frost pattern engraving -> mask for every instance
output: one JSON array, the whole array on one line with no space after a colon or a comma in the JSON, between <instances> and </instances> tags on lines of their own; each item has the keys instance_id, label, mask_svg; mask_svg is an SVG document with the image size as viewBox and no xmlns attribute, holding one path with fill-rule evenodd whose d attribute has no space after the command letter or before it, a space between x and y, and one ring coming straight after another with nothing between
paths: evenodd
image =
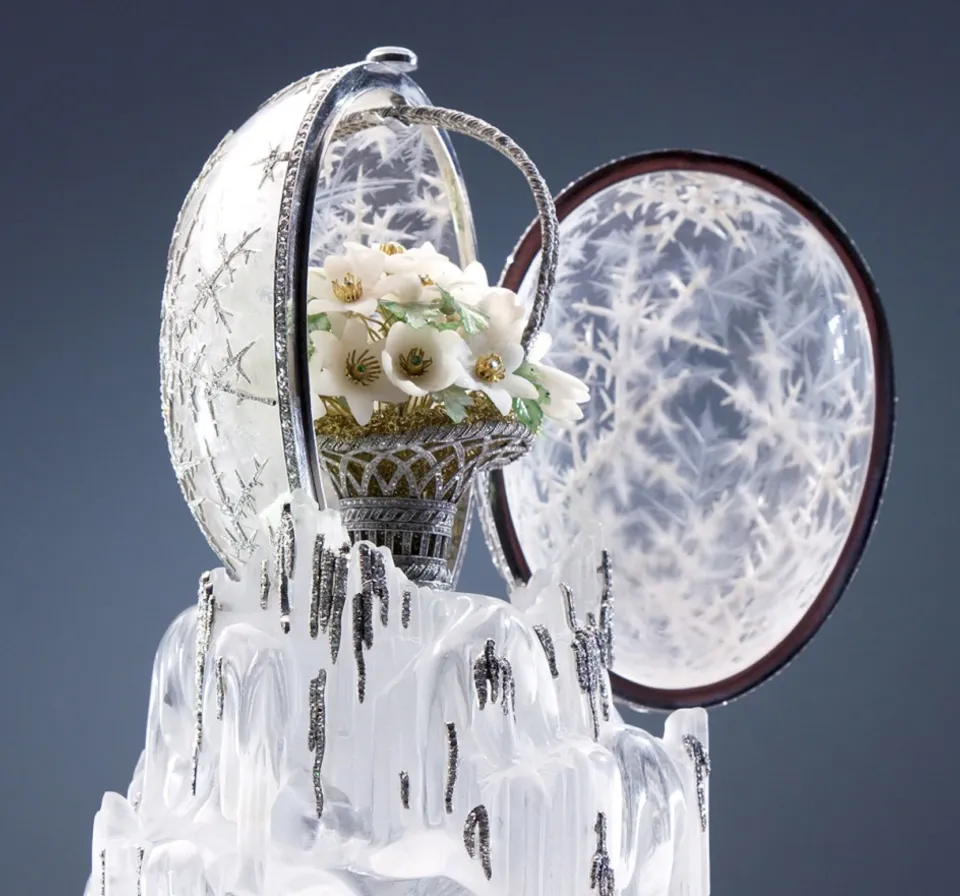
<instances>
[{"instance_id":1,"label":"frost pattern engraving","mask_svg":"<svg viewBox=\"0 0 960 896\"><path fill-rule=\"evenodd\" d=\"M342 250L344 242L350 240L368 244L394 242L409 247L429 242L456 261L458 254L451 186L445 181L432 146L430 132L421 127L407 127L392 121L360 132L333 143L325 155L317 187L310 241L311 263L321 264L328 255Z\"/></svg>"},{"instance_id":2,"label":"frost pattern engraving","mask_svg":"<svg viewBox=\"0 0 960 896\"><path fill-rule=\"evenodd\" d=\"M228 135L210 158L186 198L171 243L164 294L161 339L161 399L173 466L191 511L219 557L235 572L255 551L262 535L256 518L287 486L279 417L273 331L273 287L280 195L295 133L309 106L339 78L340 69L317 74L276 95L237 131ZM466 207L455 186L444 178L426 131L398 126L371 129L332 145L326 154L315 200L311 251L324 255L340 249L345 239L392 240L409 243L429 240L455 254L454 216Z\"/></svg>"},{"instance_id":3,"label":"frost pattern engraving","mask_svg":"<svg viewBox=\"0 0 960 896\"><path fill-rule=\"evenodd\" d=\"M723 174L670 170L635 176L596 193L563 221L559 282L545 329L554 336L553 362L586 379L593 394L584 419L570 432L552 428L527 457L504 471L508 503L531 568L547 568L565 549L580 520L597 522L615 563L617 653L613 671L649 686L675 690L720 681L759 660L789 633L816 597L836 563L856 513L867 473L875 406L873 355L865 313L842 262L814 225L773 194ZM529 299L535 286L535 265L520 290Z\"/></svg>"}]
</instances>

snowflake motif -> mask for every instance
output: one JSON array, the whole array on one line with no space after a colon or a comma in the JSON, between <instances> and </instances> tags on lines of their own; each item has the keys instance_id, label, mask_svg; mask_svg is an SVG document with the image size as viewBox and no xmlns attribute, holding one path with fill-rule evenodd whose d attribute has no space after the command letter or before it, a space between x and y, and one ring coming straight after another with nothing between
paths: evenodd
<instances>
[{"instance_id":1,"label":"snowflake motif","mask_svg":"<svg viewBox=\"0 0 960 896\"><path fill-rule=\"evenodd\" d=\"M580 521L598 522L616 563L618 673L647 685L668 688L693 687L725 678L761 658L792 629L829 577L852 524L865 482L874 416L873 360L866 320L844 267L815 227L774 196L727 176L683 171L667 171L633 177L594 195L563 221L559 279L545 327L554 337L552 362L587 380L593 394L584 417L571 431L550 428L527 457L505 470L506 496L528 560L536 570L558 558ZM533 296L535 266L520 287L525 298Z\"/></svg>"},{"instance_id":2,"label":"snowflake motif","mask_svg":"<svg viewBox=\"0 0 960 896\"><path fill-rule=\"evenodd\" d=\"M284 173L292 158L305 112L336 76L333 70L310 76L273 96L238 132L228 135L207 162L184 203L169 250L161 334L161 396L174 470L193 515L228 568L234 571L256 550L259 536L258 514L288 486L283 449L274 347L274 275ZM459 260L453 219L455 206L428 132L391 123L333 142L321 160L311 225L311 257L341 250L346 239L410 244L429 241Z\"/></svg>"}]
</instances>

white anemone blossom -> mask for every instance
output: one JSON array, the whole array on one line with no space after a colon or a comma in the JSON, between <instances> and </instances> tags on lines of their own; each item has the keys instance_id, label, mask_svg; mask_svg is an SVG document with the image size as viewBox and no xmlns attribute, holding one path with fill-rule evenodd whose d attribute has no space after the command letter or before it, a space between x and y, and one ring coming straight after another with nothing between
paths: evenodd
<instances>
[{"instance_id":1,"label":"white anemone blossom","mask_svg":"<svg viewBox=\"0 0 960 896\"><path fill-rule=\"evenodd\" d=\"M367 316L375 313L380 297L380 285L387 256L376 249L352 242L346 242L344 255L330 255L321 267L311 267L308 273L308 312L312 314L347 312Z\"/></svg>"},{"instance_id":2,"label":"white anemone blossom","mask_svg":"<svg viewBox=\"0 0 960 896\"><path fill-rule=\"evenodd\" d=\"M414 328L403 323L396 323L390 329L386 338L382 359L384 369L387 375L397 387L410 396L421 397L447 389L464 375L464 358L467 353L467 347L460 335L454 330L439 330L429 327Z\"/></svg>"},{"instance_id":3,"label":"white anemone blossom","mask_svg":"<svg viewBox=\"0 0 960 896\"><path fill-rule=\"evenodd\" d=\"M586 385L579 379L554 367L542 363L542 359L548 352L553 341L549 334L540 333L529 348L528 359L534 370L536 379L550 397L542 406L544 416L561 423L571 423L583 418L583 411L579 406L589 400L590 394Z\"/></svg>"},{"instance_id":4,"label":"white anemone blossom","mask_svg":"<svg viewBox=\"0 0 960 896\"><path fill-rule=\"evenodd\" d=\"M514 398L537 399L537 386L515 373L524 360L523 348L520 344L519 332L514 339L513 328L494 326L492 317L489 327L465 339L470 352L470 360L458 382L464 388L485 394L504 417L510 413ZM482 308L486 300L481 301Z\"/></svg>"},{"instance_id":5,"label":"white anemone blossom","mask_svg":"<svg viewBox=\"0 0 960 896\"><path fill-rule=\"evenodd\" d=\"M405 304L415 302L431 302L440 299L440 289L450 292L457 300L467 304L475 304L488 288L486 271L479 262L471 262L463 270L446 256L438 252L430 242L407 250L397 244L385 244L378 247L386 257L384 269L385 274L378 289L384 296Z\"/></svg>"},{"instance_id":6,"label":"white anemone blossom","mask_svg":"<svg viewBox=\"0 0 960 896\"><path fill-rule=\"evenodd\" d=\"M520 343L527 319L527 314L523 303L516 293L504 288L497 287L486 290L477 305L485 315L488 321L487 329L497 334L497 339Z\"/></svg>"},{"instance_id":7,"label":"white anemone blossom","mask_svg":"<svg viewBox=\"0 0 960 896\"><path fill-rule=\"evenodd\" d=\"M465 305L477 306L481 301L491 290L485 268L480 262L475 261L468 264L461 272L458 268L457 277L435 282L444 289L457 301Z\"/></svg>"},{"instance_id":8,"label":"white anemone blossom","mask_svg":"<svg viewBox=\"0 0 960 896\"><path fill-rule=\"evenodd\" d=\"M317 395L343 399L357 423L363 425L369 423L377 402L398 403L405 401L407 397L386 374L382 359L385 343L384 339L371 342L368 337L368 330L363 319L351 318L346 321L340 336L324 331L314 331L310 336L314 349L310 362L310 379L313 390ZM323 416L324 410L321 406L316 416Z\"/></svg>"}]
</instances>

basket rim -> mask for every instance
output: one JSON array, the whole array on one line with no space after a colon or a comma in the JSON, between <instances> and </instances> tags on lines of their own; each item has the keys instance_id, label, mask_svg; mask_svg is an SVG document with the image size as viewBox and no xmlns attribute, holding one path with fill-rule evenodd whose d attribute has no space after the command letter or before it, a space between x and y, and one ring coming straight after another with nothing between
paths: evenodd
<instances>
[{"instance_id":1,"label":"basket rim","mask_svg":"<svg viewBox=\"0 0 960 896\"><path fill-rule=\"evenodd\" d=\"M316 434L317 450L348 450L362 447L386 449L399 448L411 444L454 442L469 438L499 436L513 437L520 447L529 448L536 436L526 425L517 420L505 418L501 420L484 420L445 424L434 424L393 432L360 432L355 435Z\"/></svg>"}]
</instances>

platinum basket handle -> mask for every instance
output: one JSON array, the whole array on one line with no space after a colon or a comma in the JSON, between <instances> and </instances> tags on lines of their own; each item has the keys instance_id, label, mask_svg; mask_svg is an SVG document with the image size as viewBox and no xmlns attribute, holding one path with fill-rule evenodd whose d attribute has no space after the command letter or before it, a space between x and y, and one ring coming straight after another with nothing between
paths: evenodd
<instances>
[{"instance_id":1,"label":"platinum basket handle","mask_svg":"<svg viewBox=\"0 0 960 896\"><path fill-rule=\"evenodd\" d=\"M342 138L391 119L407 125L419 125L432 126L475 138L493 148L512 161L524 175L535 198L541 229L541 259L537 287L529 317L522 338L522 345L525 352L543 324L555 282L559 251L559 225L555 206L549 189L534 163L522 148L511 138L489 123L459 111L429 106L396 105L366 110L345 116L338 126L336 136Z\"/></svg>"}]
</instances>

